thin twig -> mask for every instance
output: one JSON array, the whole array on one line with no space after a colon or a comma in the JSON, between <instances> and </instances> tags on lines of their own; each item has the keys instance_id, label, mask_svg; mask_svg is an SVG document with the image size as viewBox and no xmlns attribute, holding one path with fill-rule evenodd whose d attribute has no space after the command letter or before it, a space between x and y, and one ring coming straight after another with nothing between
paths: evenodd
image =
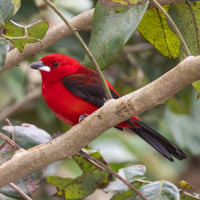
<instances>
[{"instance_id":1,"label":"thin twig","mask_svg":"<svg viewBox=\"0 0 200 200\"><path fill-rule=\"evenodd\" d=\"M100 79L101 79L102 84L105 91L105 92L107 99L112 99L112 96L108 86L99 66L92 54L80 36L78 32L75 27L72 26L72 25L62 14L55 6L55 5L48 0L44 0L60 17L66 24L73 33L74 35L82 46L93 63L98 74Z\"/></svg>"},{"instance_id":2,"label":"thin twig","mask_svg":"<svg viewBox=\"0 0 200 200\"><path fill-rule=\"evenodd\" d=\"M6 35L2 34L1 36L12 42L14 40L25 40L25 39L29 40L33 40L39 42L41 42L41 39L33 38L27 37L29 36L15 37L10 37Z\"/></svg>"},{"instance_id":3,"label":"thin twig","mask_svg":"<svg viewBox=\"0 0 200 200\"><path fill-rule=\"evenodd\" d=\"M191 197L197 200L200 200L200 197L193 195L185 191L183 191L180 189L179 188L179 192L183 194L182 195L187 197Z\"/></svg>"},{"instance_id":4,"label":"thin twig","mask_svg":"<svg viewBox=\"0 0 200 200\"><path fill-rule=\"evenodd\" d=\"M8 124L8 125L13 127L13 129L11 133L11 138L14 142L15 136L14 135L15 129L13 125L12 124L9 119L6 119L6 121Z\"/></svg>"},{"instance_id":5,"label":"thin twig","mask_svg":"<svg viewBox=\"0 0 200 200\"><path fill-rule=\"evenodd\" d=\"M140 179L135 178L134 181L138 182L139 183L149 184L153 182L151 181Z\"/></svg>"},{"instance_id":6,"label":"thin twig","mask_svg":"<svg viewBox=\"0 0 200 200\"><path fill-rule=\"evenodd\" d=\"M79 153L81 155L88 160L89 160L102 167L103 169L111 174L120 180L132 190L137 194L144 200L148 200L143 196L143 194L138 191L135 187L124 179L117 173L111 169L106 165L100 161L89 154L85 153L84 151L80 150Z\"/></svg>"},{"instance_id":7,"label":"thin twig","mask_svg":"<svg viewBox=\"0 0 200 200\"><path fill-rule=\"evenodd\" d=\"M7 141L13 148L15 150L20 148L14 141L5 135L1 133L0 134L0 138L2 138L2 139Z\"/></svg>"},{"instance_id":8,"label":"thin twig","mask_svg":"<svg viewBox=\"0 0 200 200\"><path fill-rule=\"evenodd\" d=\"M9 186L13 188L15 190L26 200L32 200L29 196L24 193L18 186L13 183L9 183Z\"/></svg>"},{"instance_id":9,"label":"thin twig","mask_svg":"<svg viewBox=\"0 0 200 200\"><path fill-rule=\"evenodd\" d=\"M183 39L182 35L174 22L168 14L163 8L157 1L158 0L152 0L153 4L154 2L155 7L157 7L163 14L167 19L169 23L172 27L176 33L182 45L183 45L184 51L186 55L187 56L191 56L190 50L189 49L185 41L184 42L184 37Z\"/></svg>"}]
</instances>

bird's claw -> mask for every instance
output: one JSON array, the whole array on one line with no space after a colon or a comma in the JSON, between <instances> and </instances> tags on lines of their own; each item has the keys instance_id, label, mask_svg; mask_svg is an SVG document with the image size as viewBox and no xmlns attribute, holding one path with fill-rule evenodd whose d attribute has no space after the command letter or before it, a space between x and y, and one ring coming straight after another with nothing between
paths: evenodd
<instances>
[{"instance_id":1,"label":"bird's claw","mask_svg":"<svg viewBox=\"0 0 200 200\"><path fill-rule=\"evenodd\" d=\"M51 138L52 141L54 139L61 135L63 134L61 133L63 132L59 131L58 132L53 134Z\"/></svg>"},{"instance_id":2,"label":"bird's claw","mask_svg":"<svg viewBox=\"0 0 200 200\"><path fill-rule=\"evenodd\" d=\"M90 115L84 113L84 114L79 116L79 123L88 116Z\"/></svg>"}]
</instances>

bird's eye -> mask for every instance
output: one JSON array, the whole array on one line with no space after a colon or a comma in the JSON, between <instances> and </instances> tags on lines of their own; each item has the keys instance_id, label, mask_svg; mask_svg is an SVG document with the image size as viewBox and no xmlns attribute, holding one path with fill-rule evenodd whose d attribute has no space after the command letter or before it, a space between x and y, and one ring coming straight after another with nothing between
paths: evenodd
<instances>
[{"instance_id":1,"label":"bird's eye","mask_svg":"<svg viewBox=\"0 0 200 200\"><path fill-rule=\"evenodd\" d=\"M58 62L54 62L53 64L53 68L54 66L55 68L60 64Z\"/></svg>"}]
</instances>

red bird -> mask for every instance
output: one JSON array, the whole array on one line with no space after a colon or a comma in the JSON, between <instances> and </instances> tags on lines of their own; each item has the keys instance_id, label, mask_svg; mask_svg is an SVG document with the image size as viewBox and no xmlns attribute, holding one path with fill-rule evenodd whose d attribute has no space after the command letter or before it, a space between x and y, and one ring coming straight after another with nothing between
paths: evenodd
<instances>
[{"instance_id":1,"label":"red bird","mask_svg":"<svg viewBox=\"0 0 200 200\"><path fill-rule=\"evenodd\" d=\"M36 69L40 71L42 76L42 93L45 100L48 105L56 115L60 119L66 123L72 125L72 126L78 123L85 116L89 115L104 105L104 101L106 97L103 87L97 73L93 70L82 65L74 59L64 55L60 54L54 54L46 56L39 61L31 65L31 68ZM132 131L144 140L149 144L161 154L169 160L173 161L171 155L175 157L180 160L184 160L187 156L177 147L170 142L165 138L142 122L136 115L130 119L117 125L116 128L123 130L124 127L128 127ZM116 99L120 97L115 90L107 80L107 82L109 87L113 98Z\"/></svg>"}]
</instances>

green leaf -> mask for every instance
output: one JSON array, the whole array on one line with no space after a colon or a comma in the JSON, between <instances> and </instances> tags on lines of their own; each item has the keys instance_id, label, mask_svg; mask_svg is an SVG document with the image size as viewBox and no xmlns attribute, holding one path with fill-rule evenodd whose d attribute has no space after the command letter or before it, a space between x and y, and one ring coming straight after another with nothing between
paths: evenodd
<instances>
[{"instance_id":1,"label":"green leaf","mask_svg":"<svg viewBox=\"0 0 200 200\"><path fill-rule=\"evenodd\" d=\"M134 165L136 166L132 166L125 168L120 169L118 173L121 176L126 180L131 183L134 182L134 178L136 177L140 177L144 175L146 171L146 170L145 166L141 165ZM116 180L108 185L104 190L105 192L114 191L121 192L119 193L125 192L130 188L118 179L116 179Z\"/></svg>"},{"instance_id":2,"label":"green leaf","mask_svg":"<svg viewBox=\"0 0 200 200\"><path fill-rule=\"evenodd\" d=\"M0 71L1 71L5 63L6 55L6 54L9 50L9 43L4 39L0 37L0 51L1 49L0 54Z\"/></svg>"},{"instance_id":3,"label":"green leaf","mask_svg":"<svg viewBox=\"0 0 200 200\"><path fill-rule=\"evenodd\" d=\"M2 129L7 132L7 134L5 133L9 138L12 132L13 133L15 137L14 138L15 143L16 143L22 148L23 148L27 149L45 142L49 141L51 138L49 134L33 125L27 124L23 124L23 126L4 126ZM45 171L45 167L41 169L37 170L25 176L14 182L15 186L16 185L29 196L33 194L39 186L39 183L42 178ZM13 148L7 142L5 145L1 145L0 152L0 163L1 163L13 156ZM5 186L5 187L0 188L0 193L1 193L9 197L20 199L21 197L17 191L13 189L9 186Z\"/></svg>"},{"instance_id":4,"label":"green leaf","mask_svg":"<svg viewBox=\"0 0 200 200\"><path fill-rule=\"evenodd\" d=\"M0 6L1 4L0 9L0 26L3 25L10 20L10 19L13 15L14 10L14 6L12 0L0 0Z\"/></svg>"},{"instance_id":5,"label":"green leaf","mask_svg":"<svg viewBox=\"0 0 200 200\"><path fill-rule=\"evenodd\" d=\"M123 193L119 193L113 196L110 200L130 200L131 198L135 193L133 190L129 190Z\"/></svg>"},{"instance_id":6,"label":"green leaf","mask_svg":"<svg viewBox=\"0 0 200 200\"><path fill-rule=\"evenodd\" d=\"M53 176L51 176L47 178L47 182L57 187L58 191L58 195L64 195L66 199L80 199L84 198L94 192L98 188L102 189L103 188L108 184L109 180L109 173L96 167L86 160L80 156L76 155L75 157L74 155L74 161L75 160L82 170L83 172L82 176L80 176L74 179L69 178L65 178ZM103 158L99 153L100 152L92 152L91 155L102 162L105 162Z\"/></svg>"},{"instance_id":7,"label":"green leaf","mask_svg":"<svg viewBox=\"0 0 200 200\"><path fill-rule=\"evenodd\" d=\"M102 4L102 5L107 6L117 7L118 6L127 7L131 7L146 3L148 1L146 0L100 0Z\"/></svg>"},{"instance_id":8,"label":"green leaf","mask_svg":"<svg viewBox=\"0 0 200 200\"><path fill-rule=\"evenodd\" d=\"M143 36L143 37L156 47L164 56L166 56L170 58L175 58L179 56L180 41L179 40L175 33L170 29L167 23L167 21L165 17L161 12L156 9L151 9L146 12L139 26L138 25L138 30ZM163 7L167 12L169 8L169 5Z\"/></svg>"},{"instance_id":9,"label":"green leaf","mask_svg":"<svg viewBox=\"0 0 200 200\"><path fill-rule=\"evenodd\" d=\"M22 126L4 126L3 125L2 130L4 130L4 134L9 137L11 137L12 132L14 135L14 142L20 146L21 148L28 149L38 145L42 143L48 142L51 138L51 137L48 133L41 129L40 129L33 125L29 124L22 124ZM6 145L1 146L0 151L0 163L4 162L6 160L11 157L12 157L13 153L13 149L11 145L10 144L6 144ZM4 141L3 139L0 143L1 145Z\"/></svg>"},{"instance_id":10,"label":"green leaf","mask_svg":"<svg viewBox=\"0 0 200 200\"><path fill-rule=\"evenodd\" d=\"M27 26L27 32L29 37L31 38L42 39L45 35L48 29L48 23L42 20L40 20L32 24Z\"/></svg>"},{"instance_id":11,"label":"green leaf","mask_svg":"<svg viewBox=\"0 0 200 200\"><path fill-rule=\"evenodd\" d=\"M188 115L180 114L176 114L171 111L168 109L166 109L165 112L165 119L171 132L173 136L173 137L178 145L179 146L186 148L193 154L196 155L200 155L200 132L200 128L199 124L195 119Z\"/></svg>"},{"instance_id":12,"label":"green leaf","mask_svg":"<svg viewBox=\"0 0 200 200\"><path fill-rule=\"evenodd\" d=\"M152 183L151 183L144 186L139 190L148 200L180 200L180 197L179 192L176 186L169 182L165 181L157 181ZM141 200L141 199L138 195L135 200Z\"/></svg>"},{"instance_id":13,"label":"green leaf","mask_svg":"<svg viewBox=\"0 0 200 200\"><path fill-rule=\"evenodd\" d=\"M19 9L21 5L21 0L12 0L14 7L14 11L13 15L15 15Z\"/></svg>"},{"instance_id":14,"label":"green leaf","mask_svg":"<svg viewBox=\"0 0 200 200\"><path fill-rule=\"evenodd\" d=\"M200 54L200 11L199 13L200 6L200 2L192 3L189 4L185 2L181 2L179 3L173 4L170 6L169 13L175 23L179 29L181 33L193 56L196 56ZM181 59L185 58L184 57L184 52L182 48L181 47L180 54Z\"/></svg>"},{"instance_id":15,"label":"green leaf","mask_svg":"<svg viewBox=\"0 0 200 200\"><path fill-rule=\"evenodd\" d=\"M196 89L197 93L198 91L197 98L200 99L200 80L197 81L192 83L193 87Z\"/></svg>"},{"instance_id":16,"label":"green leaf","mask_svg":"<svg viewBox=\"0 0 200 200\"><path fill-rule=\"evenodd\" d=\"M200 11L199 13L200 7L200 2L189 3L183 2L179 2L181 3L172 4L170 7L169 13L175 23L179 29L190 51L193 56L196 56L200 54ZM200 95L200 81L197 81L192 84L197 91L198 93L198 99ZM184 52L182 47L180 50L180 59L183 60L184 58Z\"/></svg>"},{"instance_id":17,"label":"green leaf","mask_svg":"<svg viewBox=\"0 0 200 200\"><path fill-rule=\"evenodd\" d=\"M14 140L21 148L28 149L40 144L47 142L51 139L51 136L45 131L36 127L36 126L29 124L22 124L22 126L3 126L2 129L9 133L7 136L10 136L11 133L14 133L15 138Z\"/></svg>"},{"instance_id":18,"label":"green leaf","mask_svg":"<svg viewBox=\"0 0 200 200\"><path fill-rule=\"evenodd\" d=\"M39 188L39 183L40 181L43 177L45 170L46 169L39 169L23 177L16 181L14 181L14 184L19 188L26 194L30 196ZM21 195L15 190L9 186L5 186L5 187L0 188L0 193L1 193L9 197L17 199L22 199Z\"/></svg>"},{"instance_id":19,"label":"green leaf","mask_svg":"<svg viewBox=\"0 0 200 200\"><path fill-rule=\"evenodd\" d=\"M11 39L14 38L15 38L11 41L13 45L17 47L20 52L22 52L25 45L29 43L33 43L37 42L36 40L32 40L31 38L36 39L42 39L45 35L48 29L48 25L45 21L41 20L33 24L27 26L23 26L12 21L9 21L4 27L5 33L7 37L8 35ZM16 39L17 36L18 37L24 37L22 36L26 36L30 39Z\"/></svg>"},{"instance_id":20,"label":"green leaf","mask_svg":"<svg viewBox=\"0 0 200 200\"><path fill-rule=\"evenodd\" d=\"M142 5L135 7L127 9L123 12L112 8L112 9L105 7L99 2L98 2L95 8L92 25L92 31L90 41L88 46L90 50L94 56L101 69L104 69L109 66L119 57L124 45L132 35L137 28L148 6L148 2ZM84 65L91 68L93 67L93 63L90 60L86 54L84 61Z\"/></svg>"}]
</instances>

